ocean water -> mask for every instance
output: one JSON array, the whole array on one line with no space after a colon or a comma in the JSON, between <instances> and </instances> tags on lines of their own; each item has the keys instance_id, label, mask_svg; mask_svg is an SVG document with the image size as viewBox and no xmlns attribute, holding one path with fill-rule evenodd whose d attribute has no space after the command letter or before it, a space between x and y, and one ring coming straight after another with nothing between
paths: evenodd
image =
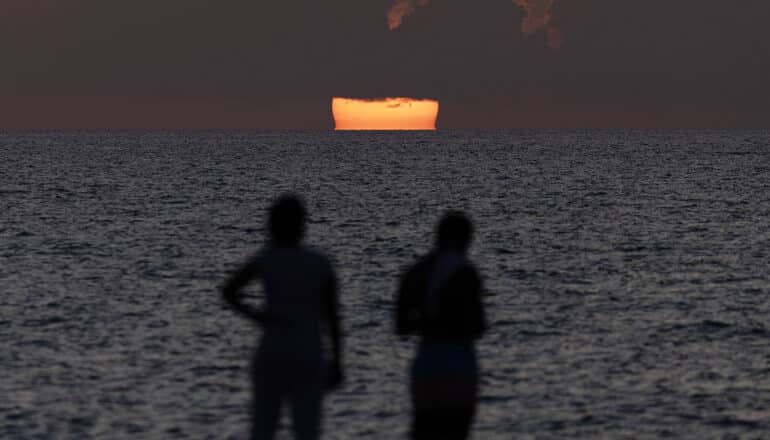
<instances>
[{"instance_id":1,"label":"ocean water","mask_svg":"<svg viewBox=\"0 0 770 440\"><path fill-rule=\"evenodd\" d=\"M770 131L442 131L426 133L246 132L48 132L0 133L0 438L7 439L239 439L248 431L250 390L246 368L260 331L224 308L216 288L264 241L264 210L274 196L289 190L304 195L310 214L308 242L332 255L339 274L345 334L346 385L325 402L325 439L404 438L409 420L407 369L415 344L392 336L392 301L399 272L431 246L434 222L446 208L464 209L473 217L478 232L470 254L484 276L489 330L478 346L484 376L473 439L552 438L770 438Z\"/></svg>"}]
</instances>

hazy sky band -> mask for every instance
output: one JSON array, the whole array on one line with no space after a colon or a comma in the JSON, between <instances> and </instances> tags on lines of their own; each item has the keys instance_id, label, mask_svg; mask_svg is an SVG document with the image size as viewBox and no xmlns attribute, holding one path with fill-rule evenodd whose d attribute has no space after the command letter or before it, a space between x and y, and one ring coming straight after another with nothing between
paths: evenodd
<instances>
[{"instance_id":1,"label":"hazy sky band","mask_svg":"<svg viewBox=\"0 0 770 440\"><path fill-rule=\"evenodd\" d=\"M388 30L386 13L393 1L273 2L269 6L251 1L148 1L86 0L52 1L5 0L0 7L0 127L156 127L333 128L328 102L332 96L395 96L434 97L441 100L440 127L459 127L766 126L770 125L770 56L770 30L763 21L770 16L770 1L746 0L733 6L711 0L652 1L566 0L554 3L550 24L559 29L561 49L550 49L542 29L525 38L519 29L526 14L509 1L437 0L418 8L396 32Z\"/></svg>"}]
</instances>

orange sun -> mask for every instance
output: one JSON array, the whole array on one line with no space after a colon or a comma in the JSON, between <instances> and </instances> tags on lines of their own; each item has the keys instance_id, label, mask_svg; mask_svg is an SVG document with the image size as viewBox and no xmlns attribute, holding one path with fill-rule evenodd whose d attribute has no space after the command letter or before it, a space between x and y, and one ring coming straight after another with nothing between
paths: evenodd
<instances>
[{"instance_id":1,"label":"orange sun","mask_svg":"<svg viewBox=\"0 0 770 440\"><path fill-rule=\"evenodd\" d=\"M365 99L357 99L334 97L332 101L332 110L335 122L335 130L435 130L439 107L438 101L425 99L399 98Z\"/></svg>"}]
</instances>

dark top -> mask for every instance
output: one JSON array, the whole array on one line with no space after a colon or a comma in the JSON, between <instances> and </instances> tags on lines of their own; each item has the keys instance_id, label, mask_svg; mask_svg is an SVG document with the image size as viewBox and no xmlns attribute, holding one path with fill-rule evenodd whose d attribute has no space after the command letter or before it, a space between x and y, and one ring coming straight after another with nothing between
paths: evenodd
<instances>
[{"instance_id":1,"label":"dark top","mask_svg":"<svg viewBox=\"0 0 770 440\"><path fill-rule=\"evenodd\" d=\"M424 339L433 339L469 342L480 337L485 329L485 318L481 300L482 284L476 268L462 256L454 257L453 264L448 265L440 261L442 254L434 252L422 258L404 274L401 280L397 300L396 323L396 333L401 335L416 334L422 335ZM440 265L451 269L442 276Z\"/></svg>"},{"instance_id":2,"label":"dark top","mask_svg":"<svg viewBox=\"0 0 770 440\"><path fill-rule=\"evenodd\" d=\"M303 246L270 243L229 279L222 291L224 299L238 312L263 325L264 333L262 343L271 346L273 356L295 357L299 354L311 354L320 353L322 346L322 328L328 328L333 358L331 368L330 386L336 386L342 381L341 358L341 339L335 275L329 260L321 254ZM254 278L261 278L264 283L266 308L264 312L245 301L240 290Z\"/></svg>"}]
</instances>

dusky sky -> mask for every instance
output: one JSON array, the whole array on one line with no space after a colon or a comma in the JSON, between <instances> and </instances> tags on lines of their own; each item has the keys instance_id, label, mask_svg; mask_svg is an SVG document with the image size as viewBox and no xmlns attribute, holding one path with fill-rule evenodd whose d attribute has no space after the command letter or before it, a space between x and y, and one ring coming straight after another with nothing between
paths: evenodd
<instances>
[{"instance_id":1,"label":"dusky sky","mask_svg":"<svg viewBox=\"0 0 770 440\"><path fill-rule=\"evenodd\" d=\"M391 32L386 15L394 0L3 0L0 4L0 128L332 128L330 101L333 96L368 98L388 96L432 97L441 101L439 127L770 127L770 0L555 0L550 24L559 30L563 43L559 49L550 49L544 28L525 37L520 31L525 12L511 0L433 0L419 7Z\"/></svg>"}]
</instances>

